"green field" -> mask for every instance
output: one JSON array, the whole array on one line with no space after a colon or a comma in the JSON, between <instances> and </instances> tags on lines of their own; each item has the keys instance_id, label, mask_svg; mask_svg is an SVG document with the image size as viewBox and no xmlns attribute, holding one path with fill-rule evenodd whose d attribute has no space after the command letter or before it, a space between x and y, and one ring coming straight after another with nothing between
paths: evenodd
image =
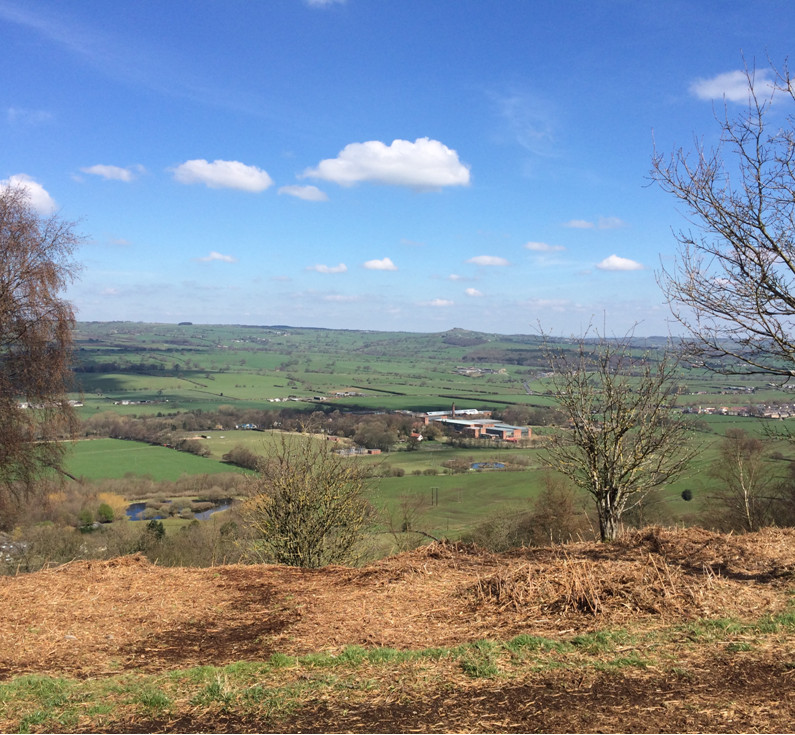
<instances>
[{"instance_id":1,"label":"green field","mask_svg":"<svg viewBox=\"0 0 795 735\"><path fill-rule=\"evenodd\" d=\"M428 411L456 407L500 410L510 406L547 407L554 405L540 337L529 335L501 335L455 330L436 334L393 333L275 327L117 323L79 323L77 330L77 375L84 405L78 410L83 419L109 411L126 417L147 416L173 417L178 426L180 415L241 410L319 412ZM528 507L543 486L544 468L537 448L502 449L497 445L474 449L457 449L442 441L423 443L419 451L395 451L355 460L378 468L379 480L371 500L375 506L393 514L413 498L421 506L423 521L432 534L457 536L488 516ZM219 460L237 444L264 456L272 452L281 434L228 429L202 430L201 442L212 454L207 459L157 446L109 439L76 442L67 467L72 474L92 479L119 478L129 474L171 481L186 475L227 472L233 469ZM740 428L763 439L773 430L795 430L795 420L775 421L734 416L700 414L693 417L698 427L692 438L703 448L686 475L659 493L656 501L670 519L687 521L715 485L708 470L717 457L717 443L729 428ZM759 377L727 377L681 366L677 377L681 392L680 405L715 409L788 402L792 393ZM527 467L521 470L451 473L444 465L449 460L508 462L517 458ZM663 338L639 339L634 347L655 359L662 354ZM787 458L795 457L790 442L772 440L769 447ZM685 488L694 494L688 504L680 496ZM533 426L535 437L552 430ZM336 397L335 391L357 394ZM388 476L402 470L403 477Z\"/></svg>"},{"instance_id":2,"label":"green field","mask_svg":"<svg viewBox=\"0 0 795 735\"><path fill-rule=\"evenodd\" d=\"M418 452L403 451L357 458L353 461L379 467L402 468L406 474L401 477L379 477L373 482L370 500L377 512L376 527L388 531L389 520L398 521L404 504L414 508L419 528L434 536L456 538L488 517L506 515L529 509L542 488L546 474L537 449L481 450L456 449L442 443L431 443ZM74 442L66 467L71 474L93 480L134 476L150 478L155 481L173 481L185 476L242 471L212 458L203 458L165 448L135 442L109 439ZM674 519L695 513L712 482L707 473L708 466L718 456L710 440L685 477L666 488L657 502L663 503L667 515ZM218 456L237 444L242 444L265 456L275 449L282 435L269 432L234 431L221 433L202 441ZM443 465L446 460L459 458L474 462L510 462L518 457L524 457L531 461L527 470L473 470L450 475ZM694 491L695 503L682 501L681 493L686 487ZM412 474L431 470L439 474Z\"/></svg>"},{"instance_id":3,"label":"green field","mask_svg":"<svg viewBox=\"0 0 795 735\"><path fill-rule=\"evenodd\" d=\"M541 337L532 335L502 335L458 330L429 334L224 325L178 325L122 323L78 323L76 335L78 380L85 403L83 415L103 410L142 414L214 409L224 404L242 407L278 409L284 405L273 399L298 398L294 406L371 410L429 410L448 407L455 400L460 407L498 408L513 404L543 406L551 404ZM772 385L763 377L728 377L680 367L681 405L732 406L787 400L791 392ZM637 353L647 352L654 360L666 343L662 338L637 339ZM363 395L334 399L334 391L354 391ZM470 367L482 371L462 374L461 369ZM120 401L136 401L122 406Z\"/></svg>"},{"instance_id":4,"label":"green field","mask_svg":"<svg viewBox=\"0 0 795 735\"><path fill-rule=\"evenodd\" d=\"M108 478L118 479L127 476L147 477L157 481L173 481L187 475L214 474L235 471L235 468L214 459L204 458L162 447L154 446L138 442L112 439L95 439L71 442L71 449L67 457L66 469L72 475L92 480Z\"/></svg>"}]
</instances>

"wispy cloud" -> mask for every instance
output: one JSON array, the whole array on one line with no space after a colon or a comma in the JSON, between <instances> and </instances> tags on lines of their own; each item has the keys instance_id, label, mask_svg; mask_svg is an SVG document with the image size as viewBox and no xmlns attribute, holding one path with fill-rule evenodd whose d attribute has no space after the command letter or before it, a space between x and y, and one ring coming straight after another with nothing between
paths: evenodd
<instances>
[{"instance_id":1,"label":"wispy cloud","mask_svg":"<svg viewBox=\"0 0 795 735\"><path fill-rule=\"evenodd\" d=\"M549 102L527 92L513 91L505 94L492 94L491 96L497 108L498 113L507 129L507 134L523 148L534 155L548 156L552 153L555 143L552 107Z\"/></svg>"},{"instance_id":2,"label":"wispy cloud","mask_svg":"<svg viewBox=\"0 0 795 735\"><path fill-rule=\"evenodd\" d=\"M467 260L466 262L480 266L508 266L510 262L506 259L498 256L480 255L482 256L476 256Z\"/></svg>"},{"instance_id":3,"label":"wispy cloud","mask_svg":"<svg viewBox=\"0 0 795 735\"><path fill-rule=\"evenodd\" d=\"M304 0L305 4L311 7L319 7L323 8L331 6L337 4L344 4L347 0Z\"/></svg>"},{"instance_id":4,"label":"wispy cloud","mask_svg":"<svg viewBox=\"0 0 795 735\"><path fill-rule=\"evenodd\" d=\"M710 78L698 78L689 84L689 92L698 99L705 100L724 99L728 101L744 103L748 101L750 92L749 80L746 72L741 69L729 72L722 73ZM757 90L763 89L770 94L773 90L774 85L770 78L771 71L766 68L752 72L752 80Z\"/></svg>"},{"instance_id":5,"label":"wispy cloud","mask_svg":"<svg viewBox=\"0 0 795 735\"><path fill-rule=\"evenodd\" d=\"M473 288L467 288L465 291L466 295L472 297L482 297L483 293L477 289Z\"/></svg>"},{"instance_id":6,"label":"wispy cloud","mask_svg":"<svg viewBox=\"0 0 795 735\"><path fill-rule=\"evenodd\" d=\"M553 245L543 242L536 242L530 241L525 244L524 247L529 250L534 252L547 253L564 251L566 247L559 245Z\"/></svg>"},{"instance_id":7,"label":"wispy cloud","mask_svg":"<svg viewBox=\"0 0 795 735\"><path fill-rule=\"evenodd\" d=\"M618 217L600 217L595 221L579 219L574 219L564 223L564 227L576 229L597 229L601 230L616 229L623 227L627 224Z\"/></svg>"},{"instance_id":8,"label":"wispy cloud","mask_svg":"<svg viewBox=\"0 0 795 735\"><path fill-rule=\"evenodd\" d=\"M53 116L51 112L47 111L13 107L8 107L6 117L9 124L14 125L18 124L31 126L44 124L53 120Z\"/></svg>"},{"instance_id":9,"label":"wispy cloud","mask_svg":"<svg viewBox=\"0 0 795 735\"><path fill-rule=\"evenodd\" d=\"M628 271L643 270L644 266L639 262L613 254L600 262L596 266L599 270L614 271Z\"/></svg>"},{"instance_id":10,"label":"wispy cloud","mask_svg":"<svg viewBox=\"0 0 795 735\"><path fill-rule=\"evenodd\" d=\"M330 266L322 264L317 264L310 266L308 266L306 270L310 271L314 271L325 274L338 274L347 272L348 268L344 263L340 263L336 266Z\"/></svg>"},{"instance_id":11,"label":"wispy cloud","mask_svg":"<svg viewBox=\"0 0 795 735\"><path fill-rule=\"evenodd\" d=\"M397 267L389 257L386 257L382 259L375 259L367 261L363 264L364 268L372 270L397 271Z\"/></svg>"},{"instance_id":12,"label":"wispy cloud","mask_svg":"<svg viewBox=\"0 0 795 735\"><path fill-rule=\"evenodd\" d=\"M468 185L470 181L470 169L460 161L457 153L440 142L426 137L413 142L398 139L387 145L379 141L349 144L335 158L322 160L315 168L307 169L302 176L330 181L345 186L366 182L408 187L419 190L437 189L448 186Z\"/></svg>"},{"instance_id":13,"label":"wispy cloud","mask_svg":"<svg viewBox=\"0 0 795 735\"><path fill-rule=\"evenodd\" d=\"M144 173L144 168L140 166L129 167L125 168L111 165L106 165L99 164L79 169L84 173L98 176L107 180L116 180L126 182L130 182L139 174Z\"/></svg>"},{"instance_id":14,"label":"wispy cloud","mask_svg":"<svg viewBox=\"0 0 795 735\"><path fill-rule=\"evenodd\" d=\"M273 181L267 172L255 166L247 165L237 161L216 160L212 162L202 159L193 159L179 165L172 169L175 180L185 184L203 184L211 188L228 188L254 192L260 192L272 185Z\"/></svg>"},{"instance_id":15,"label":"wispy cloud","mask_svg":"<svg viewBox=\"0 0 795 735\"><path fill-rule=\"evenodd\" d=\"M9 188L21 188L25 190L29 199L29 203L35 210L41 214L50 214L56 210L57 206L54 200L42 185L26 174L15 174L4 180L0 180L0 192Z\"/></svg>"},{"instance_id":16,"label":"wispy cloud","mask_svg":"<svg viewBox=\"0 0 795 735\"><path fill-rule=\"evenodd\" d=\"M180 57L165 46L143 46L142 36L133 29L128 36L110 32L98 23L91 25L77 21L70 13L68 3L54 4L47 8L40 4L18 3L0 0L0 20L26 28L88 64L99 73L117 81L146 88L159 93L238 111L242 110L254 114L262 114L262 99L245 99L226 88L209 86L206 76L185 64Z\"/></svg>"},{"instance_id":17,"label":"wispy cloud","mask_svg":"<svg viewBox=\"0 0 795 735\"><path fill-rule=\"evenodd\" d=\"M436 308L444 308L453 306L455 302L451 300L439 298L437 298L425 303L425 305Z\"/></svg>"},{"instance_id":18,"label":"wispy cloud","mask_svg":"<svg viewBox=\"0 0 795 735\"><path fill-rule=\"evenodd\" d=\"M530 308L538 310L546 310L561 313L569 312L576 309L579 309L579 305L575 304L570 300L566 299L554 299L532 298L525 301L520 305L526 308Z\"/></svg>"},{"instance_id":19,"label":"wispy cloud","mask_svg":"<svg viewBox=\"0 0 795 735\"><path fill-rule=\"evenodd\" d=\"M302 185L289 185L278 188L278 194L284 194L307 201L319 202L328 201L329 198L326 193L321 190L317 187L312 185L300 186Z\"/></svg>"},{"instance_id":20,"label":"wispy cloud","mask_svg":"<svg viewBox=\"0 0 795 735\"><path fill-rule=\"evenodd\" d=\"M237 258L233 256L229 255L225 255L215 251L211 251L207 256L197 258L195 259L201 262L210 262L217 261L229 263L233 263L237 262Z\"/></svg>"}]
</instances>

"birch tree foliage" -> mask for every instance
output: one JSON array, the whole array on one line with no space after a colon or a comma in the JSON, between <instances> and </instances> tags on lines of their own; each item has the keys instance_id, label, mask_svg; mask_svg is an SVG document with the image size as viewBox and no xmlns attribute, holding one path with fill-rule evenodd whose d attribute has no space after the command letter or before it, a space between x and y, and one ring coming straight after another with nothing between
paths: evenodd
<instances>
[{"instance_id":1,"label":"birch tree foliage","mask_svg":"<svg viewBox=\"0 0 795 735\"><path fill-rule=\"evenodd\" d=\"M43 216L32 206L27 188L18 186L0 186L0 508L35 489L38 478L61 468L64 445L57 440L74 434L77 420L66 396L72 381L71 363L74 316L71 304L60 295L78 270L72 255L81 238L74 233L74 225L56 216Z\"/></svg>"}]
</instances>

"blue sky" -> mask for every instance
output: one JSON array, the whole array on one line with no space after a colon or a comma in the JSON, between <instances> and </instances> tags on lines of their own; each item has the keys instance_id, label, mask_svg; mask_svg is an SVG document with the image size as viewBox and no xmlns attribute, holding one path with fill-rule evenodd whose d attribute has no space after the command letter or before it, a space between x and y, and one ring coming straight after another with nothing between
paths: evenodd
<instances>
[{"instance_id":1,"label":"blue sky","mask_svg":"<svg viewBox=\"0 0 795 735\"><path fill-rule=\"evenodd\" d=\"M75 221L87 240L77 255L84 268L69 293L81 320L270 324L335 328L434 331L456 327L502 333L580 333L591 321L613 333L666 334L673 328L654 274L677 250L671 230L684 224L673 200L648 180L654 146L663 151L717 139L716 111L742 109L736 82L744 60L762 70L786 60L795 30L795 5L789 0L721 1L563 0L71 0L0 0L0 185L25 184L36 207Z\"/></svg>"}]
</instances>

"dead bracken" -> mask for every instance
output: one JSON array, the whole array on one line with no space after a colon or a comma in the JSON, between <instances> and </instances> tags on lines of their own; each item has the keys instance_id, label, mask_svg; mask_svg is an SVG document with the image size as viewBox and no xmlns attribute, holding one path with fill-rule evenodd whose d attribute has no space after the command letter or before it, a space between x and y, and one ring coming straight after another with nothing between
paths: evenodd
<instances>
[{"instance_id":1,"label":"dead bracken","mask_svg":"<svg viewBox=\"0 0 795 735\"><path fill-rule=\"evenodd\" d=\"M162 568L137 555L104 562L80 561L37 573L0 579L0 670L6 676L29 673L87 676L142 668L153 671L203 664L223 665L242 658L261 659L276 651L287 654L338 650L347 645L386 646L402 649L454 645L489 637L507 637L524 633L554 637L630 620L650 625L700 617L755 616L785 607L795 568L795 529L771 529L739 536L717 534L699 529L654 529L629 534L615 544L577 543L494 554L460 543L436 543L359 568L331 567L312 571L272 565L235 565L210 568Z\"/></svg>"},{"instance_id":2,"label":"dead bracken","mask_svg":"<svg viewBox=\"0 0 795 735\"><path fill-rule=\"evenodd\" d=\"M0 579L0 676L7 684L7 705L0 704L0 730L31 728L43 705L29 694L37 687L75 693L60 699L72 713L64 720L51 698L43 730L78 732L460 732L575 732L788 731L795 720L792 595L795 584L795 529L769 529L741 536L715 534L702 529L651 529L630 533L612 544L582 543L491 553L464 543L436 543L359 568L334 566L312 570L270 565L234 565L200 569L160 567L138 554L109 561L78 561L41 572ZM108 714L89 715L82 699Z\"/></svg>"}]
</instances>

